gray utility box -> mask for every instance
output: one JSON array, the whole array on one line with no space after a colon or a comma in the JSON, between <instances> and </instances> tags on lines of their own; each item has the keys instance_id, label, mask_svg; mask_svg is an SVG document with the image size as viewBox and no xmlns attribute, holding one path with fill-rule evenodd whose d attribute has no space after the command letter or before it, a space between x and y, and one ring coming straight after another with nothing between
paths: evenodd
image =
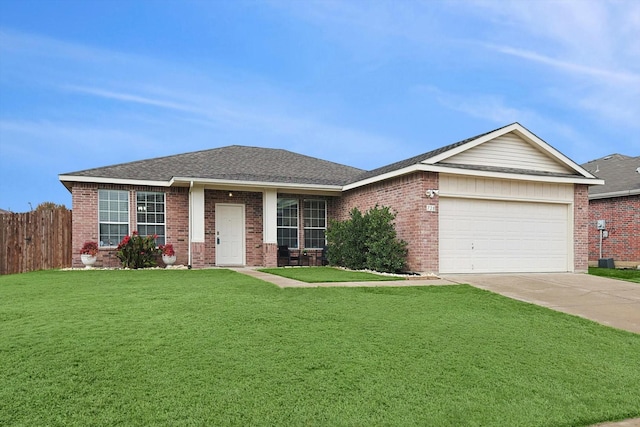
<instances>
[{"instance_id":1,"label":"gray utility box","mask_svg":"<svg viewBox=\"0 0 640 427\"><path fill-rule=\"evenodd\" d=\"M601 268L615 268L613 258L603 258L598 260L598 267Z\"/></svg>"}]
</instances>

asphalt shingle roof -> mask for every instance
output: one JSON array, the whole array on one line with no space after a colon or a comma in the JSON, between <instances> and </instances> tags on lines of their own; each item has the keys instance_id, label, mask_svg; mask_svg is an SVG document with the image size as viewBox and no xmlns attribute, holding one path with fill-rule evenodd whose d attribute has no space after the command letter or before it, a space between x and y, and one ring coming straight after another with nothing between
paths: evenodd
<instances>
[{"instance_id":1,"label":"asphalt shingle roof","mask_svg":"<svg viewBox=\"0 0 640 427\"><path fill-rule=\"evenodd\" d=\"M440 154L458 147L483 136L496 131L492 129L492 131L481 134L434 150L397 162L363 173L352 182L360 181L369 178L381 175L398 170L421 163L423 161Z\"/></svg>"},{"instance_id":2,"label":"asphalt shingle roof","mask_svg":"<svg viewBox=\"0 0 640 427\"><path fill-rule=\"evenodd\" d=\"M285 150L233 145L225 147L126 163L74 172L61 175L121 179L167 181L174 177L182 177L200 179L214 179L259 182L331 185L343 185L364 172L360 169L331 162L295 153Z\"/></svg>"},{"instance_id":3,"label":"asphalt shingle roof","mask_svg":"<svg viewBox=\"0 0 640 427\"><path fill-rule=\"evenodd\" d=\"M598 186L591 186L589 189L589 195L595 195L628 191L636 193L640 191L640 173L637 172L640 167L640 156L633 157L619 154L613 154L586 163L581 166L588 171L597 177L605 180L605 184Z\"/></svg>"},{"instance_id":4,"label":"asphalt shingle roof","mask_svg":"<svg viewBox=\"0 0 640 427\"><path fill-rule=\"evenodd\" d=\"M397 162L370 171L366 171L356 168L291 152L286 150L243 146L236 145L114 165L64 174L65 181L74 181L68 177L80 177L167 182L176 177L198 180L214 179L228 181L239 181L315 185L342 186L403 169L417 164L511 125L503 127ZM496 168L447 164L448 167L466 168L480 170L547 175L543 172L514 169ZM548 174L555 176L565 176L560 174Z\"/></svg>"}]
</instances>

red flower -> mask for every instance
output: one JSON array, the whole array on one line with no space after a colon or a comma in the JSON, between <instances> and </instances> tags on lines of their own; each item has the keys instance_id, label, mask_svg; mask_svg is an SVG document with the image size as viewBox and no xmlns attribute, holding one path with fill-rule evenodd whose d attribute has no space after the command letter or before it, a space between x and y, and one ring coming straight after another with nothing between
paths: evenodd
<instances>
[{"instance_id":1,"label":"red flower","mask_svg":"<svg viewBox=\"0 0 640 427\"><path fill-rule=\"evenodd\" d=\"M164 245L160 245L159 248L161 251L163 255L170 256L174 256L175 254L175 252L172 244L168 244Z\"/></svg>"}]
</instances>

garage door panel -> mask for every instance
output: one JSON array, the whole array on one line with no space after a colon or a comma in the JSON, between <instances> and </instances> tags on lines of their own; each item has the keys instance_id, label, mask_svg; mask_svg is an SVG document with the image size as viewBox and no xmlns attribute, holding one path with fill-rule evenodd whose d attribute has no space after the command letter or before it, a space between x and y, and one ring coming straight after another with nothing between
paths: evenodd
<instances>
[{"instance_id":1,"label":"garage door panel","mask_svg":"<svg viewBox=\"0 0 640 427\"><path fill-rule=\"evenodd\" d=\"M568 226L568 204L560 204L445 198L440 198L440 272L556 272L568 270L569 231Z\"/></svg>"}]
</instances>

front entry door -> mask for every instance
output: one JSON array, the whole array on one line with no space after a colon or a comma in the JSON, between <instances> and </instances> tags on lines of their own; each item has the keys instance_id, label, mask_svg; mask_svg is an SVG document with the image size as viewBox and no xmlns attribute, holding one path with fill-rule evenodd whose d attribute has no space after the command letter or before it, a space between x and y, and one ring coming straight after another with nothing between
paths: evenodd
<instances>
[{"instance_id":1,"label":"front entry door","mask_svg":"<svg viewBox=\"0 0 640 427\"><path fill-rule=\"evenodd\" d=\"M244 205L227 204L216 204L215 210L216 242L216 265L223 266L244 265L245 241L245 232L244 228L245 220L245 209Z\"/></svg>"}]
</instances>

